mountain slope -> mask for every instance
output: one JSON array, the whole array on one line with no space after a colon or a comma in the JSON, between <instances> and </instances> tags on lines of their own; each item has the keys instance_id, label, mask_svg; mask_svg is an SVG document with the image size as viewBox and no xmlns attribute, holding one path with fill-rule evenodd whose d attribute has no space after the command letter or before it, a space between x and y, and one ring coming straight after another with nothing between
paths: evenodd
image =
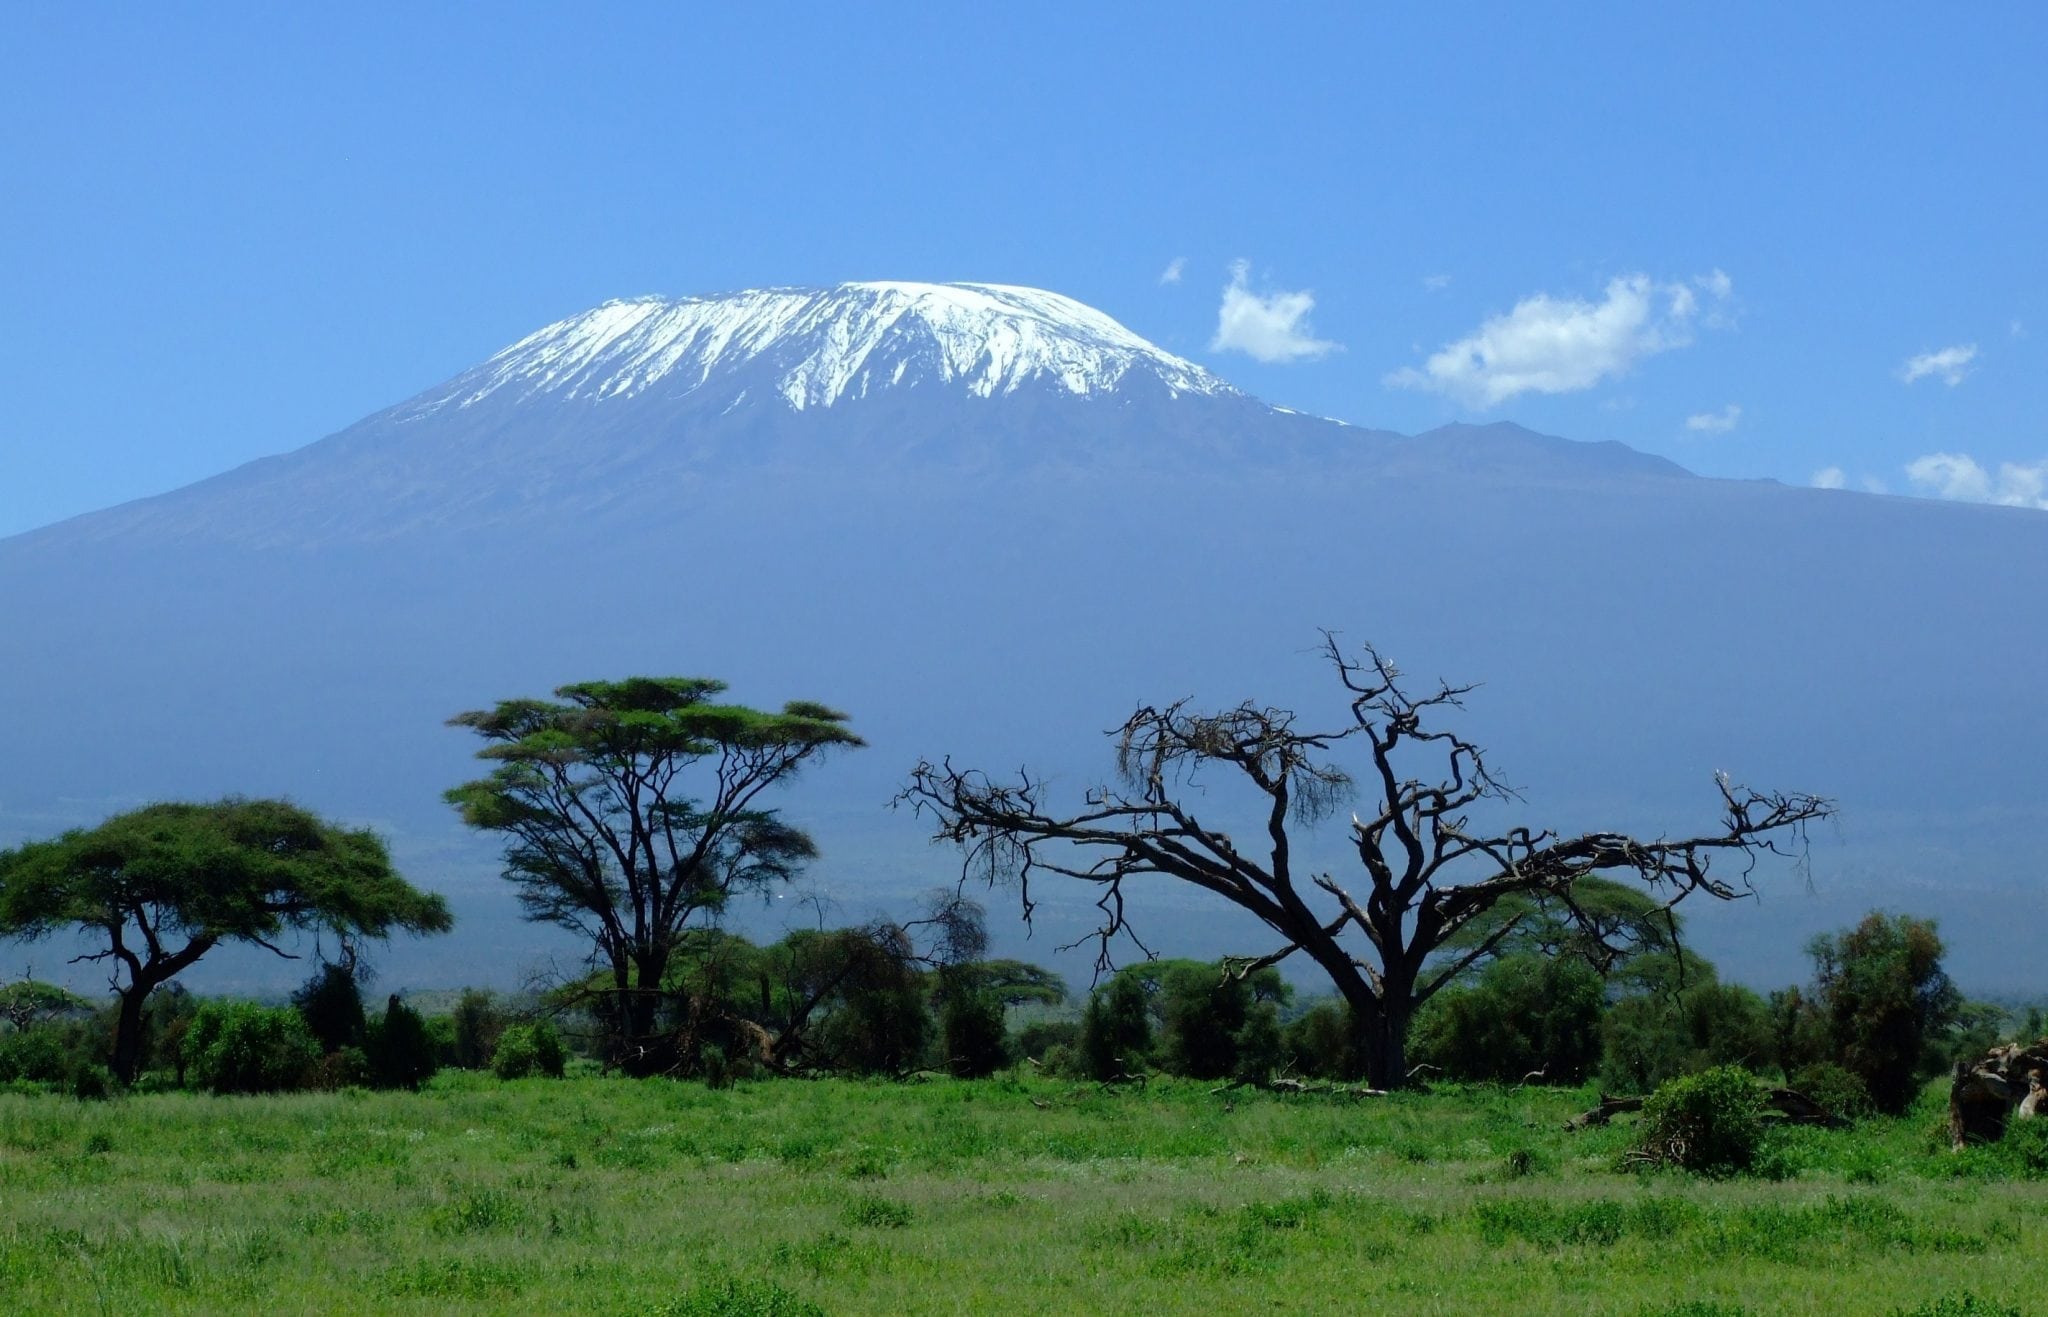
<instances>
[{"instance_id":1,"label":"mountain slope","mask_svg":"<svg viewBox=\"0 0 2048 1317\"><path fill-rule=\"evenodd\" d=\"M399 981L509 980L547 941L514 918L484 845L460 832L439 793L475 770L453 712L591 677L670 671L725 677L752 704L811 697L849 709L871 748L820 768L785 798L825 847L814 875L847 919L906 906L949 870L914 820L883 806L918 755L1037 770L1076 792L1109 768L1102 735L1140 701L1262 699L1323 722L1343 712L1311 651L1320 626L1376 642L1418 676L1481 682L1466 724L1524 793L1529 823L1678 831L1711 820L1711 773L1840 797L1843 822L1817 835L1811 890L1781 870L1760 881L1768 907L1705 920L1702 941L1736 973L1789 980L1803 934L1882 903L1942 915L1966 983L1993 988L2040 916L2048 809L2034 791L2048 610L1988 607L1980 582L2009 599L2048 598L2048 516L1703 478L1617 445L1583 445L1508 426L1455 426L1410 439L1270 409L1064 300L978 286L855 285L604 308L542 331L462 376L317 443L174 492L0 543L0 705L9 712L10 754L0 760L0 845L155 797L277 792L388 831L409 874L452 895L465 926L453 941L387 962ZM1150 896L1156 941L1195 953L1266 947L1205 903L1169 889ZM1045 937L1064 942L1086 914L1047 891ZM1338 872L1348 861L1337 831L1304 843L1303 861Z\"/></svg>"},{"instance_id":2,"label":"mountain slope","mask_svg":"<svg viewBox=\"0 0 2048 1317\"><path fill-rule=\"evenodd\" d=\"M1450 427L1414 439L1270 408L1095 311L1056 294L1001 286L874 283L609 303L546 327L451 380L321 441L174 491L16 538L14 551L131 540L227 541L262 549L384 542L418 534L458 534L563 518L661 518L706 482L760 469L853 483L992 482L1156 471L1294 473L1295 478L1467 470L1547 481L1685 475L1676 465L1613 445L1581 445L1508 426Z\"/></svg>"}]
</instances>

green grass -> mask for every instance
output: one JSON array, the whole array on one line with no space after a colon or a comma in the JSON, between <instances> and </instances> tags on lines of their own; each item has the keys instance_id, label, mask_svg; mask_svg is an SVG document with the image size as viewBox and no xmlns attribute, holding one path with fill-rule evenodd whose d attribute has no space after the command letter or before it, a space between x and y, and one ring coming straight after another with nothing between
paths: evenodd
<instances>
[{"instance_id":1,"label":"green grass","mask_svg":"<svg viewBox=\"0 0 2048 1317\"><path fill-rule=\"evenodd\" d=\"M158 1093L91 1105L51 1096L0 1094L0 1306L10 1311L567 1311L693 1314L1148 1311L1712 1313L2008 1312L2048 1284L2048 1160L2026 1146L1947 1153L1934 1099L1903 1120L1774 1135L1761 1177L1715 1181L1616 1170L1630 1128L1561 1131L1588 1093L1478 1089L1360 1101L1225 1094L1174 1082L1122 1094L1040 1080L913 1084L783 1081L712 1092L696 1085L587 1078L511 1083L453 1074L419 1095L346 1093L251 1099Z\"/></svg>"}]
</instances>

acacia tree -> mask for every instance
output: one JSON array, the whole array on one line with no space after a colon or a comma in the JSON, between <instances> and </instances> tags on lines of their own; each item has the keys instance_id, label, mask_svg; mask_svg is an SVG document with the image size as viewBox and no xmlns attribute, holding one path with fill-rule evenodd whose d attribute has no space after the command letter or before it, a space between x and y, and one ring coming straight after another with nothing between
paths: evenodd
<instances>
[{"instance_id":1,"label":"acacia tree","mask_svg":"<svg viewBox=\"0 0 2048 1317\"><path fill-rule=\"evenodd\" d=\"M329 931L345 939L386 937L393 931L446 932L453 923L443 898L413 888L393 870L384 844L372 831L339 828L286 801L233 798L213 803L161 803L116 816L96 827L0 853L0 936L35 939L69 931L105 944L72 960L110 962L118 1009L109 1067L123 1083L133 1083L142 1057L145 1005L150 994L225 941L259 946L290 958L277 942L288 933Z\"/></svg>"},{"instance_id":2,"label":"acacia tree","mask_svg":"<svg viewBox=\"0 0 2048 1317\"><path fill-rule=\"evenodd\" d=\"M1472 688L1442 685L1423 695L1410 694L1395 667L1369 646L1354 660L1326 634L1325 652L1346 695L1348 717L1326 730L1305 729L1291 712L1249 703L1211 715L1176 705L1139 708L1116 733L1119 785L1094 788L1075 812L1053 810L1043 779L998 780L945 763L919 763L901 798L936 821L937 837L963 847L962 880L1014 881L1027 922L1032 917L1034 876L1053 873L1097 888L1099 970L1109 968L1112 941L1122 934L1146 951L1127 920L1128 883L1156 878L1192 884L1246 910L1280 937L1276 950L1232 961L1234 974L1249 975L1300 953L1314 961L1348 1004L1370 1082L1385 1088L1406 1083L1405 1043L1418 1006L1513 935L1523 919L1509 917L1475 944L1438 955L1464 929L1508 898L1540 895L1614 955L1629 950L1573 900L1577 883L1591 875L1624 874L1644 882L1667 908L1696 893L1729 900L1744 893L1756 857L1802 837L1804 824L1832 812L1823 798L1742 790L1716 777L1723 812L1717 828L1691 837L1646 840L1607 830L1566 837L1525 827L1475 827L1473 808L1512 799L1475 743L1437 724ZM1329 874L1303 872L1294 861L1296 831L1319 822L1354 795L1364 799L1349 828L1366 886L1361 900ZM1251 788L1265 836L1244 847L1180 798L1190 777L1213 767ZM1740 859L1739 873L1725 877L1710 868L1723 853ZM1337 760L1347 750L1364 760L1357 777Z\"/></svg>"},{"instance_id":3,"label":"acacia tree","mask_svg":"<svg viewBox=\"0 0 2048 1317\"><path fill-rule=\"evenodd\" d=\"M713 701L726 684L702 678L632 678L563 686L552 701L520 699L457 715L449 724L471 728L487 742L477 755L497 765L488 776L451 789L446 796L472 827L505 834L504 876L515 885L527 919L560 925L591 939L593 961L609 972L610 986L599 1011L611 1060L638 1074L665 1067L657 1025L665 975L691 922L716 915L734 895L788 882L816 851L811 838L759 803L768 789L793 778L804 763L830 749L865 744L846 725L847 716L814 702L790 702L778 714Z\"/></svg>"}]
</instances>

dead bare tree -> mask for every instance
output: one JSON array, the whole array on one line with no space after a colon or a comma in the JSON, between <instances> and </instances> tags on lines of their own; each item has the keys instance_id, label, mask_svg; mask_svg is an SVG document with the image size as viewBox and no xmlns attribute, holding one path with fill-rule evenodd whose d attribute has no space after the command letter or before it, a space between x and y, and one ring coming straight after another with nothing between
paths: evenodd
<instances>
[{"instance_id":1,"label":"dead bare tree","mask_svg":"<svg viewBox=\"0 0 2048 1317\"><path fill-rule=\"evenodd\" d=\"M1490 771L1480 746L1435 724L1473 688L1441 684L1426 695L1410 695L1395 667L1369 645L1353 659L1326 632L1324 650L1347 696L1349 720L1329 730L1305 730L1292 712L1246 703L1219 713L1194 713L1182 703L1138 709L1116 733L1119 786L1091 789L1077 813L1052 812L1045 783L1027 773L1010 783L945 763L920 762L898 800L935 820L937 838L963 848L962 882L1013 883L1027 923L1034 909L1033 879L1044 873L1080 880L1097 887L1099 968L1108 968L1112 941L1122 935L1150 954L1128 923L1127 882L1155 877L1194 884L1250 912L1282 939L1276 950L1231 962L1244 975L1301 953L1316 962L1349 1005L1369 1082L1378 1089L1409 1082L1404 1046L1413 1014L1436 992L1494 949L1518 924L1511 918L1475 945L1432 959L1458 931L1513 894L1541 895L1562 904L1595 949L1621 953L1573 903L1573 886L1588 875L1629 874L1647 884L1668 909L1697 892L1725 901L1751 892L1750 875L1761 854L1791 854L1809 822L1833 812L1824 798L1745 790L1716 775L1723 813L1717 830L1686 838L1645 840L1610 830L1565 837L1520 826L1492 832L1469 824L1473 806L1514 796ZM1229 769L1256 791L1265 836L1247 847L1199 818L1178 795L1194 774L1210 765ZM1350 835L1367 884L1362 902L1329 874L1297 871L1293 830L1310 827L1358 796L1368 803L1352 815ZM1365 761L1358 779L1336 761L1340 751L1352 750ZM1710 871L1715 857L1736 857L1740 871L1725 877ZM1435 763L1435 777L1409 776L1416 759Z\"/></svg>"}]
</instances>

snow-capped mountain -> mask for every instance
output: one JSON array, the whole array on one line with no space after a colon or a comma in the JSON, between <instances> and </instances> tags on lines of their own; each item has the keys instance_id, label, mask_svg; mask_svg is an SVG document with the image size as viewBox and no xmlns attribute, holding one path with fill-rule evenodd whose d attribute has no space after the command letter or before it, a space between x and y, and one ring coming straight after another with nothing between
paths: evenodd
<instances>
[{"instance_id":1,"label":"snow-capped mountain","mask_svg":"<svg viewBox=\"0 0 2048 1317\"><path fill-rule=\"evenodd\" d=\"M877 282L609 302L542 328L442 384L318 442L162 496L138 501L22 537L29 544L172 537L270 548L384 541L420 532L453 533L553 519L661 517L682 490L751 472L892 485L962 477L1004 481L1200 472L1223 479L1309 468L1342 475L1475 471L1538 480L1685 477L1676 465L1614 444L1578 444L1506 426L1452 427L1413 439L1269 407L1090 307L1053 292L1003 285Z\"/></svg>"},{"instance_id":2,"label":"snow-capped mountain","mask_svg":"<svg viewBox=\"0 0 2048 1317\"><path fill-rule=\"evenodd\" d=\"M454 895L464 932L390 971L398 983L510 982L535 947L494 877L491 849L464 836L439 794L475 769L449 714L572 681L642 672L719 676L749 704L815 698L849 710L870 748L821 770L787 798L824 847L816 877L846 919L906 910L948 870L912 818L881 809L918 755L1045 773L1079 791L1110 768L1102 736L1142 700L1262 701L1322 724L1343 713L1312 650L1322 626L1379 645L1417 676L1481 682L1467 725L1526 796L1515 822L1665 833L1711 821L1715 769L1759 785L1839 796L1843 822L1816 839L1815 891L1766 884L1772 917L1733 910L1709 952L1732 956L1747 936L1771 983L1802 973L1801 939L1880 904L1940 915L1969 982L2002 987L1993 954L2026 964L2025 930L2048 918L2048 894L2003 876L2048 868L2048 811L2034 787L2048 694L2038 677L2048 611L2005 604L2048 595L2048 518L2037 513L1701 478L1617 443L1573 443L1497 422L1402 437L1271 408L1069 298L995 285L855 284L608 303L539 330L454 378L323 439L173 492L0 541L0 697L10 752L0 758L0 846L154 798L273 793L386 830L412 876ZM1175 955L1266 950L1168 896L1154 942ZM1922 899L1929 882L1996 892L1971 907ZM1048 946L1078 935L1047 904ZM1342 828L1312 862L1344 866ZM1900 732L1900 710L1939 709Z\"/></svg>"},{"instance_id":3,"label":"snow-capped mountain","mask_svg":"<svg viewBox=\"0 0 2048 1317\"><path fill-rule=\"evenodd\" d=\"M889 388L949 386L983 398L1043 385L1083 398L1131 389L1141 381L1171 395L1236 396L1237 390L1199 366L1159 349L1101 312L1058 294L1030 288L970 283L857 282L832 287L750 290L721 296L616 300L547 326L408 406L407 417L472 407L502 392L523 403L551 395L567 400L629 398L655 389L675 398L705 390L730 405L752 390L777 398L793 410L822 407Z\"/></svg>"}]
</instances>

